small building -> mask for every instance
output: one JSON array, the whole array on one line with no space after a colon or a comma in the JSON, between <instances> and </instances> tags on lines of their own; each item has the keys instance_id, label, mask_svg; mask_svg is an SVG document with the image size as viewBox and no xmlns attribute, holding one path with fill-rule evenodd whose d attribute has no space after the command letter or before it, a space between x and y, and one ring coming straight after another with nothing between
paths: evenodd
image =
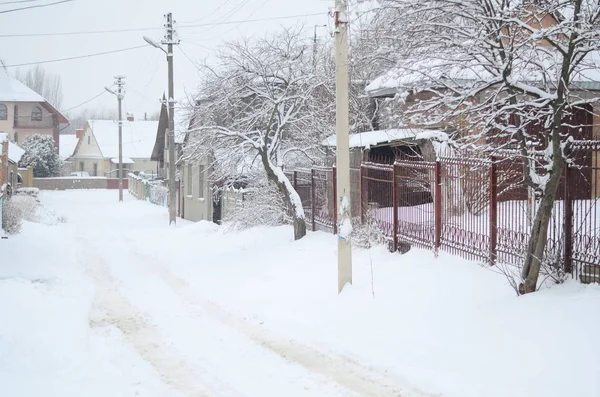
<instances>
[{"instance_id":1,"label":"small building","mask_svg":"<svg viewBox=\"0 0 600 397\"><path fill-rule=\"evenodd\" d=\"M28 136L39 134L52 136L55 143L55 147L59 148L60 137L59 133L61 124L69 123L66 117L44 98L40 95L19 81L9 76L2 70L0 70L0 130L7 134L9 139L18 144L23 142Z\"/></svg>"},{"instance_id":2,"label":"small building","mask_svg":"<svg viewBox=\"0 0 600 397\"><path fill-rule=\"evenodd\" d=\"M19 172L18 164L25 152L20 146L8 139L8 134L4 133L0 133L0 188L6 195L10 196L19 186L22 181Z\"/></svg>"},{"instance_id":3,"label":"small building","mask_svg":"<svg viewBox=\"0 0 600 397\"><path fill-rule=\"evenodd\" d=\"M62 167L61 174L66 176L72 174L70 173L75 172L75 166L74 162L72 158L73 156L79 140L79 135L68 134L70 135L62 134L64 135L60 135L59 150L59 157L63 163ZM83 131L81 129L81 134Z\"/></svg>"},{"instance_id":4,"label":"small building","mask_svg":"<svg viewBox=\"0 0 600 397\"><path fill-rule=\"evenodd\" d=\"M88 120L81 135L71 158L75 166L75 172L86 172L91 176L102 176L112 178L118 178L119 150L119 129L117 121L109 120ZM123 122L122 135L123 178L127 178L127 173L135 171L151 174L159 171L158 162L151 159L153 149L156 139L158 121L135 121L132 116Z\"/></svg>"}]
</instances>

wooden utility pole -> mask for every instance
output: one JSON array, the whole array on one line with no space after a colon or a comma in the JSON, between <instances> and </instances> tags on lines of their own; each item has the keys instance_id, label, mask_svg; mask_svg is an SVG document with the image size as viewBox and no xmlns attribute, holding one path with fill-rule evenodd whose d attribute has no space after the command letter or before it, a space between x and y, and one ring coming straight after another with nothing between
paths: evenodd
<instances>
[{"instance_id":1,"label":"wooden utility pole","mask_svg":"<svg viewBox=\"0 0 600 397\"><path fill-rule=\"evenodd\" d=\"M335 41L336 63L336 136L337 142L336 157L337 187L338 235L338 292L341 292L346 283L352 283L352 257L350 237L351 228L350 177L349 126L349 99L348 46L348 29L347 6L346 0L335 0Z\"/></svg>"}]
</instances>

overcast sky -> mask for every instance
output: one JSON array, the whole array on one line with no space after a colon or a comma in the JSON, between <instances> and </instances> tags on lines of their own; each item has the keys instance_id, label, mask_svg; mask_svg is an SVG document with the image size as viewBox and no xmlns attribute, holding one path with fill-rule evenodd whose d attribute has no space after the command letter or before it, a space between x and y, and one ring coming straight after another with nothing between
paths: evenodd
<instances>
[{"instance_id":1,"label":"overcast sky","mask_svg":"<svg viewBox=\"0 0 600 397\"><path fill-rule=\"evenodd\" d=\"M284 26L303 24L307 26L306 34L312 37L314 24L331 24L326 12L333 6L334 0L86 0L76 0L71 2L49 7L9 13L0 13L0 35L142 28L155 28L149 31L84 35L23 37L0 37L0 57L6 65L10 65L70 57L131 47L144 44L142 36L146 35L158 41L162 38L163 15L171 11L179 26L180 48L193 60L204 59L224 40L244 35L261 35ZM46 70L62 75L64 91L63 110L76 106L102 92L104 86L112 84L114 75L121 74L127 77L127 90L124 109L140 118L146 112L153 113L159 110L159 99L167 86L167 65L165 55L157 49L148 46L145 48L97 57L45 64ZM197 70L181 51L175 51L175 80L176 98L180 99L185 90L193 92L197 84ZM184 25L227 22L314 13L322 13L318 16L206 27L183 28ZM116 99L107 93L83 107L100 108L116 107ZM57 0L32 0L28 2L0 5L0 11L35 4L51 3ZM319 29L322 39L327 38L327 29Z\"/></svg>"}]
</instances>

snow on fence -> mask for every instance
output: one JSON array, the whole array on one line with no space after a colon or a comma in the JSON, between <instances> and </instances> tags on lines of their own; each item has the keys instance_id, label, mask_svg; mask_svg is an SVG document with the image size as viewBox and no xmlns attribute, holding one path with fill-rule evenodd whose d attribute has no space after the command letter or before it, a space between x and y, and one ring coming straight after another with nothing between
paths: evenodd
<instances>
[{"instance_id":1,"label":"snow on fence","mask_svg":"<svg viewBox=\"0 0 600 397\"><path fill-rule=\"evenodd\" d=\"M400 244L405 243L432 250L443 250L470 259L489 263L520 264L524 259L530 234L530 228L537 204L532 191L523 184L522 167L517 158L462 158L451 157L432 162L417 160L398 161L393 164L364 163L351 171L352 215L355 222L365 222L368 215L389 239L393 250L397 250ZM600 259L600 149L596 146L578 149L573 163L565 169L550 222L545 260L559 266L576 277L596 272ZM301 197L307 217L307 226L314 231L321 230L337 234L336 167L316 167L286 172Z\"/></svg>"},{"instance_id":2,"label":"snow on fence","mask_svg":"<svg viewBox=\"0 0 600 397\"><path fill-rule=\"evenodd\" d=\"M153 175L148 175L141 173L136 175L131 172L128 176L129 182L128 189L131 195L140 200L144 200L160 206L168 207L168 189L161 180L155 180Z\"/></svg>"}]
</instances>

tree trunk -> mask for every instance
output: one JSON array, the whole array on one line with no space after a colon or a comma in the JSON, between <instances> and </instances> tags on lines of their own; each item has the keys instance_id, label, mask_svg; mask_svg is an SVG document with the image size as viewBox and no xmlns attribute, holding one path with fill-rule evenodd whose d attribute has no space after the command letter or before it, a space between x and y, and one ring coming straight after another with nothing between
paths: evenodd
<instances>
[{"instance_id":1,"label":"tree trunk","mask_svg":"<svg viewBox=\"0 0 600 397\"><path fill-rule=\"evenodd\" d=\"M294 239L298 240L306 236L306 220L300 197L289 180L284 174L282 169L272 164L266 153L261 152L261 157L265 171L269 180L275 184L284 199L285 202L292 211L293 224L294 228Z\"/></svg>"},{"instance_id":2,"label":"tree trunk","mask_svg":"<svg viewBox=\"0 0 600 397\"><path fill-rule=\"evenodd\" d=\"M548 239L548 227L551 219L557 191L565 163L561 156L554 161L552 173L544 191L539 208L537 210L531 233L527 254L523 268L522 275L523 282L519 286L519 294L525 294L535 292L537 288L537 284Z\"/></svg>"}]
</instances>

